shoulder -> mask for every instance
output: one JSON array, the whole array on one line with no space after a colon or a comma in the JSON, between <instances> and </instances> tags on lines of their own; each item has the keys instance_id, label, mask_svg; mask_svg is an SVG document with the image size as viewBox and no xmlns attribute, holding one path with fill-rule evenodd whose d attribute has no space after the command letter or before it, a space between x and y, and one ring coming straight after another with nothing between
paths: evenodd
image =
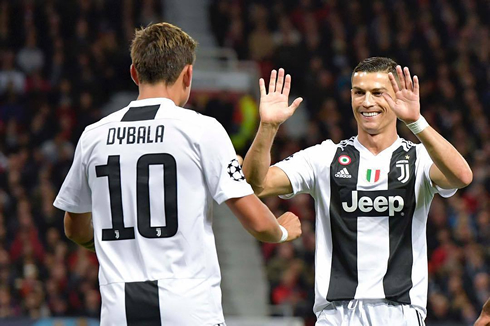
<instances>
[{"instance_id":1,"label":"shoulder","mask_svg":"<svg viewBox=\"0 0 490 326\"><path fill-rule=\"evenodd\" d=\"M402 146L404 150L408 152L412 147L414 147L418 150L421 149L419 148L424 146L421 144L416 144L410 141L403 138L400 138L401 142L401 146ZM425 147L424 148L425 150Z\"/></svg>"},{"instance_id":2,"label":"shoulder","mask_svg":"<svg viewBox=\"0 0 490 326\"><path fill-rule=\"evenodd\" d=\"M400 138L401 142L401 144L400 146L407 152L413 149L414 150L420 155L421 154L425 156L426 155L428 155L428 153L425 147L422 143L414 143L410 141L403 138Z\"/></svg>"},{"instance_id":3,"label":"shoulder","mask_svg":"<svg viewBox=\"0 0 490 326\"><path fill-rule=\"evenodd\" d=\"M343 150L350 147L354 148L355 146L355 138L354 136L347 139L345 139L341 141L337 144L336 144L332 142L332 143L335 147L336 148L340 148Z\"/></svg>"},{"instance_id":4,"label":"shoulder","mask_svg":"<svg viewBox=\"0 0 490 326\"><path fill-rule=\"evenodd\" d=\"M332 140L328 139L320 143L306 148L287 157L284 161L288 161L292 159L296 159L300 157L309 161L313 164L316 162L324 164L325 158L330 156L334 154L339 145L334 143Z\"/></svg>"},{"instance_id":5,"label":"shoulder","mask_svg":"<svg viewBox=\"0 0 490 326\"><path fill-rule=\"evenodd\" d=\"M87 132L94 130L103 126L110 123L117 122L121 121L122 118L126 112L128 108L129 107L124 108L112 113L96 122L87 126L84 131L84 133Z\"/></svg>"},{"instance_id":6,"label":"shoulder","mask_svg":"<svg viewBox=\"0 0 490 326\"><path fill-rule=\"evenodd\" d=\"M185 124L189 125L198 130L205 128L211 128L222 127L220 123L214 118L200 113L191 109L176 106L170 109L166 112L162 112L161 118L164 119L168 118L176 120L181 120Z\"/></svg>"}]
</instances>

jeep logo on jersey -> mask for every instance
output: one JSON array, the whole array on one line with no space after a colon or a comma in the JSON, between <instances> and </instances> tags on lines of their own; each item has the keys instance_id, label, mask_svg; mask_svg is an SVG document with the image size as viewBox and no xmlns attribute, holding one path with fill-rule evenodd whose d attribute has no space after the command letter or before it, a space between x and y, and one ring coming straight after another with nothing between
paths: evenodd
<instances>
[{"instance_id":1,"label":"jeep logo on jersey","mask_svg":"<svg viewBox=\"0 0 490 326\"><path fill-rule=\"evenodd\" d=\"M402 212L404 208L403 190L386 190L384 191L352 191L350 200L342 200L342 208L347 213L352 213L357 212L359 216L378 216L389 215L390 217L395 215L395 213Z\"/></svg>"},{"instance_id":2,"label":"jeep logo on jersey","mask_svg":"<svg viewBox=\"0 0 490 326\"><path fill-rule=\"evenodd\" d=\"M227 171L230 177L231 178L236 181L240 181L245 180L245 177L242 171L242 169L237 159L232 159L230 163L229 163L227 167Z\"/></svg>"},{"instance_id":3,"label":"jeep logo on jersey","mask_svg":"<svg viewBox=\"0 0 490 326\"><path fill-rule=\"evenodd\" d=\"M397 178L400 182L405 183L409 180L410 175L409 170L409 161L407 160L400 160L395 163L396 167L400 169L400 176Z\"/></svg>"}]
</instances>

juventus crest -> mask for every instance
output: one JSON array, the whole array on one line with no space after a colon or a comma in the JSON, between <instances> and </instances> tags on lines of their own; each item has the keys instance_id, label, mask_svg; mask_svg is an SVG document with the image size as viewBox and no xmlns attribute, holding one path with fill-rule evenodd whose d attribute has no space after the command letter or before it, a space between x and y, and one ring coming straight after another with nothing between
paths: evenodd
<instances>
[{"instance_id":1,"label":"juventus crest","mask_svg":"<svg viewBox=\"0 0 490 326\"><path fill-rule=\"evenodd\" d=\"M407 160L398 160L395 165L399 170L399 176L397 179L402 183L406 183L409 179L410 175L409 166L409 161Z\"/></svg>"}]
</instances>

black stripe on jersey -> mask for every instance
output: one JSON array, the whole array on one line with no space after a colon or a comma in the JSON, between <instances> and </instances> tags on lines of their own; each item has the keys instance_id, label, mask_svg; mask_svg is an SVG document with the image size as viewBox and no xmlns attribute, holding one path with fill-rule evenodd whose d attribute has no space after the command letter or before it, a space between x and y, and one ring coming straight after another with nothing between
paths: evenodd
<instances>
[{"instance_id":1,"label":"black stripe on jersey","mask_svg":"<svg viewBox=\"0 0 490 326\"><path fill-rule=\"evenodd\" d=\"M421 322L421 318L419 313L416 309L416 312L418 323L419 326L422 326Z\"/></svg>"},{"instance_id":2,"label":"black stripe on jersey","mask_svg":"<svg viewBox=\"0 0 490 326\"><path fill-rule=\"evenodd\" d=\"M389 191L405 190L404 203L404 209L389 218L389 257L387 271L384 277L383 282L384 290L386 299L405 304L411 304L409 292L413 286L412 279L413 254L412 249L412 222L415 209L415 181L416 177L415 173L416 151L416 146L401 146L393 152L390 164L390 171L388 175L388 187Z\"/></svg>"},{"instance_id":3,"label":"black stripe on jersey","mask_svg":"<svg viewBox=\"0 0 490 326\"><path fill-rule=\"evenodd\" d=\"M130 107L128 111L126 112L121 121L134 121L153 120L155 117L160 105L153 105L149 106L135 107Z\"/></svg>"},{"instance_id":4,"label":"black stripe on jersey","mask_svg":"<svg viewBox=\"0 0 490 326\"><path fill-rule=\"evenodd\" d=\"M331 193L330 204L330 217L332 240L332 258L331 273L327 298L328 301L344 300L349 300L354 298L358 282L357 255L357 216L344 214L342 208L342 198L350 197L352 192L357 188L359 161L359 151L352 146L348 145L344 147L338 148L330 167L330 189ZM340 155L346 155L350 158L350 162L346 161L342 165L339 159ZM345 173L345 168L348 173Z\"/></svg>"},{"instance_id":5,"label":"black stripe on jersey","mask_svg":"<svg viewBox=\"0 0 490 326\"><path fill-rule=\"evenodd\" d=\"M159 305L158 285L156 281L147 281L145 282L135 282L125 283L125 296L126 316L127 326L150 326L161 325L161 321Z\"/></svg>"}]
</instances>

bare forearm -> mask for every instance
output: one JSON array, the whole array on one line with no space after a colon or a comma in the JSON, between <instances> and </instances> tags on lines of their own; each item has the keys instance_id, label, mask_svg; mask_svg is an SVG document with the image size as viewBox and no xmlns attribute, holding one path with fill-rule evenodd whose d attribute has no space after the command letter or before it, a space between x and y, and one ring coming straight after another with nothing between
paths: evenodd
<instances>
[{"instance_id":1,"label":"bare forearm","mask_svg":"<svg viewBox=\"0 0 490 326\"><path fill-rule=\"evenodd\" d=\"M268 125L270 124L260 124L258 131L253 143L245 157L243 165L243 170L247 180L251 185L257 194L263 190L266 176L271 163L271 148L279 126Z\"/></svg>"},{"instance_id":2,"label":"bare forearm","mask_svg":"<svg viewBox=\"0 0 490 326\"><path fill-rule=\"evenodd\" d=\"M447 184L439 185L454 188L461 188L470 184L472 180L472 172L468 164L461 154L443 137L439 133L429 126L421 132L416 135L424 145L434 163L447 180Z\"/></svg>"},{"instance_id":3,"label":"bare forearm","mask_svg":"<svg viewBox=\"0 0 490 326\"><path fill-rule=\"evenodd\" d=\"M68 238L72 241L88 249L88 250L95 251L94 244L94 232L90 213L77 214L76 213L65 213L64 223L65 233Z\"/></svg>"},{"instance_id":4,"label":"bare forearm","mask_svg":"<svg viewBox=\"0 0 490 326\"><path fill-rule=\"evenodd\" d=\"M250 195L242 198L234 198L230 199L226 202L228 206L239 220L245 229L258 240L264 242L279 242L282 236L282 232L279 227L279 223L275 217L265 205L254 195Z\"/></svg>"}]
</instances>

